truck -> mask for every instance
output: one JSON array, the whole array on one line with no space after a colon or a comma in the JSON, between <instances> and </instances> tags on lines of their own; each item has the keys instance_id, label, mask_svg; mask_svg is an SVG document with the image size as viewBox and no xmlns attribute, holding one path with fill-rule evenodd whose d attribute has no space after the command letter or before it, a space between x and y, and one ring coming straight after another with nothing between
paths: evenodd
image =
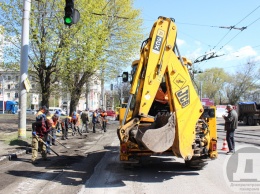
<instances>
[{"instance_id":1,"label":"truck","mask_svg":"<svg viewBox=\"0 0 260 194\"><path fill-rule=\"evenodd\" d=\"M173 19L160 16L153 26L149 36L142 44L140 54L140 59L133 62L131 74L132 74L131 87L129 94L129 98L127 105L119 115L120 123L117 129L117 133L120 143L120 161L124 163L139 163L142 156L167 155L183 158L186 166L201 169L211 160L217 158L217 134L215 108L203 106L193 84L190 68L193 64L186 58L181 56L176 43L177 33L177 28Z\"/></svg>"},{"instance_id":2,"label":"truck","mask_svg":"<svg viewBox=\"0 0 260 194\"><path fill-rule=\"evenodd\" d=\"M0 101L0 112L3 112L3 106L4 108L4 112L11 114L16 114L18 110L18 102L16 101Z\"/></svg>"},{"instance_id":3,"label":"truck","mask_svg":"<svg viewBox=\"0 0 260 194\"><path fill-rule=\"evenodd\" d=\"M238 112L238 120L246 125L253 126L257 125L258 122L260 125L260 103L254 102L240 102L239 101L237 110Z\"/></svg>"}]
</instances>

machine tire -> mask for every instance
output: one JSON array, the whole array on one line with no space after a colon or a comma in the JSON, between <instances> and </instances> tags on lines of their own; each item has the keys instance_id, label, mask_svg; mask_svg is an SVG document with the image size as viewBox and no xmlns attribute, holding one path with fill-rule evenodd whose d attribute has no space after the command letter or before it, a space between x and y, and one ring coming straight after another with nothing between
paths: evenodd
<instances>
[{"instance_id":1,"label":"machine tire","mask_svg":"<svg viewBox=\"0 0 260 194\"><path fill-rule=\"evenodd\" d=\"M246 115L245 117L244 115L243 120L244 125L248 125L248 119Z\"/></svg>"},{"instance_id":2,"label":"machine tire","mask_svg":"<svg viewBox=\"0 0 260 194\"><path fill-rule=\"evenodd\" d=\"M199 170L204 169L202 168L208 164L204 161L199 159L193 159L191 160L185 160L185 166L190 169L194 169Z\"/></svg>"},{"instance_id":3,"label":"machine tire","mask_svg":"<svg viewBox=\"0 0 260 194\"><path fill-rule=\"evenodd\" d=\"M249 116L248 118L248 122L249 126L255 126L257 124L255 120L254 120L252 116Z\"/></svg>"}]
</instances>

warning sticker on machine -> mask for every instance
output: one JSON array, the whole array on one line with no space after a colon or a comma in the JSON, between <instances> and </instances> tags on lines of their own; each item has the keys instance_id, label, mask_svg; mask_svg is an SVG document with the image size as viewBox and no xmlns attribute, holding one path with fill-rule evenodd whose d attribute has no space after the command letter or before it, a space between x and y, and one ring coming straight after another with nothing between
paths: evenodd
<instances>
[{"instance_id":1,"label":"warning sticker on machine","mask_svg":"<svg viewBox=\"0 0 260 194\"><path fill-rule=\"evenodd\" d=\"M174 80L174 83L180 88L184 87L183 86L186 82L186 80L182 75L178 74Z\"/></svg>"},{"instance_id":2,"label":"warning sticker on machine","mask_svg":"<svg viewBox=\"0 0 260 194\"><path fill-rule=\"evenodd\" d=\"M189 105L190 103L190 99L189 86L187 86L185 87L180 90L176 92L176 97L177 95L178 100L182 107L183 108Z\"/></svg>"},{"instance_id":3,"label":"warning sticker on machine","mask_svg":"<svg viewBox=\"0 0 260 194\"><path fill-rule=\"evenodd\" d=\"M161 47L163 39L164 34L165 32L163 30L159 29L158 30L155 41L153 47L152 51L157 54L161 53L160 52Z\"/></svg>"}]
</instances>

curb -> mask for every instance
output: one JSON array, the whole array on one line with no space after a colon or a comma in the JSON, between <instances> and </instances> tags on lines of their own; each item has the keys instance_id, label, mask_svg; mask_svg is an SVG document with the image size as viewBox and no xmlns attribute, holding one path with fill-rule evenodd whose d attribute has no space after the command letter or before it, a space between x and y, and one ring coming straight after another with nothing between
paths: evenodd
<instances>
[{"instance_id":1,"label":"curb","mask_svg":"<svg viewBox=\"0 0 260 194\"><path fill-rule=\"evenodd\" d=\"M12 161L11 160L17 159L18 156L22 155L27 153L27 149L25 150L19 150L10 154L9 154L5 156L1 156L0 159L0 163L4 162L4 161L8 160Z\"/></svg>"}]
</instances>

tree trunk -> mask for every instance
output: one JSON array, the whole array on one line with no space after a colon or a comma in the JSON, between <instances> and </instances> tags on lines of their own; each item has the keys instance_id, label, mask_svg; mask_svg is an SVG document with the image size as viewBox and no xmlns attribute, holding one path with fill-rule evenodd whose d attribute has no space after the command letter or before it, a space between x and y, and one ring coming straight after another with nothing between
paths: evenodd
<instances>
[{"instance_id":1,"label":"tree trunk","mask_svg":"<svg viewBox=\"0 0 260 194\"><path fill-rule=\"evenodd\" d=\"M82 93L83 87L87 80L87 78L91 76L92 74L88 72L84 72L83 76L80 79L78 75L75 75L74 87L73 87L71 92L70 109L69 114L71 115L73 111L75 111L77 110L77 106Z\"/></svg>"},{"instance_id":2,"label":"tree trunk","mask_svg":"<svg viewBox=\"0 0 260 194\"><path fill-rule=\"evenodd\" d=\"M51 92L51 70L49 67L48 69L40 68L38 72L40 80L40 82L42 93L42 101L41 105L44 106L49 107L49 100ZM44 63L40 66L45 66L45 63Z\"/></svg>"}]
</instances>

